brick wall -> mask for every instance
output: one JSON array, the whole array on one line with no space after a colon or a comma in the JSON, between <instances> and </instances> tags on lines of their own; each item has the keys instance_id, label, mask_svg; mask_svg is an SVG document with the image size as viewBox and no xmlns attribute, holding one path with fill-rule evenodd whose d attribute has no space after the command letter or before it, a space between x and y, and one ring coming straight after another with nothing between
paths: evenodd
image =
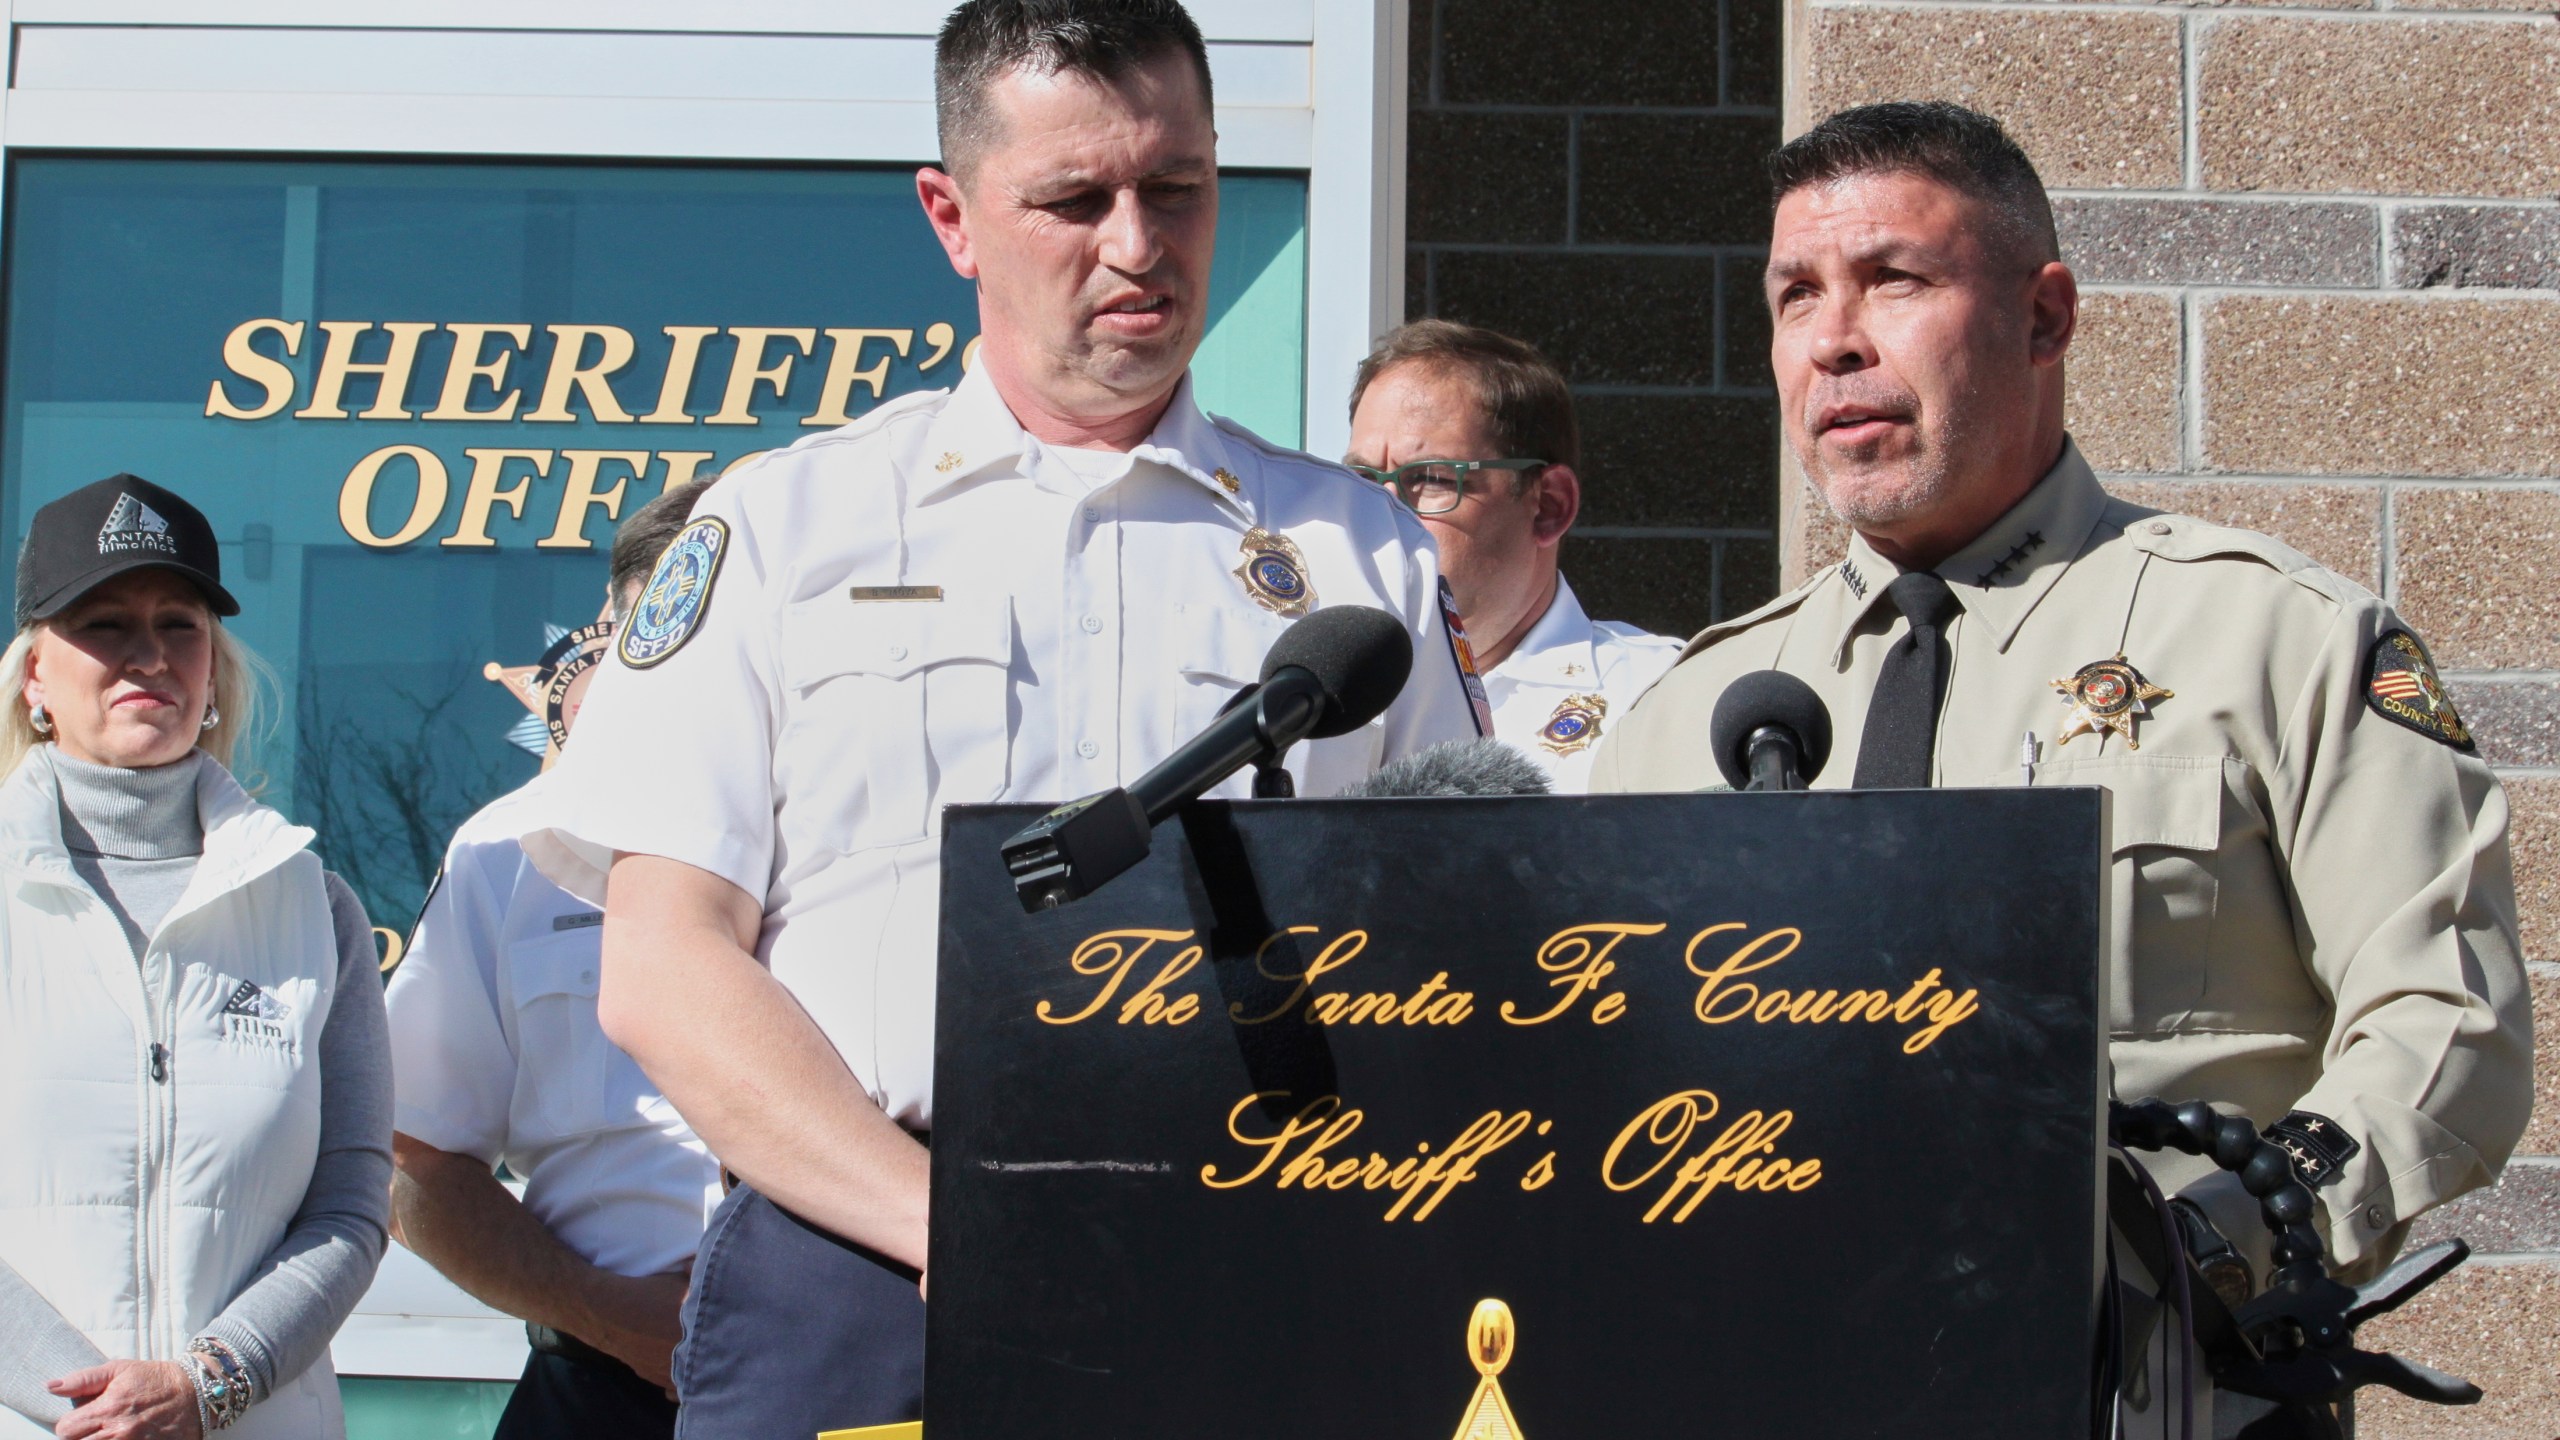
<instances>
[{"instance_id":1,"label":"brick wall","mask_svg":"<svg viewBox=\"0 0 2560 1440\"><path fill-rule=\"evenodd\" d=\"M2489 1387L2481 1407L2445 1412L2384 1396L2364 1406L2362 1436L2547 1438L2560 1431L2560 747L2560 67L2552 0L2308 0L2264 6L1789 0L1788 131L1842 106L1887 98L1952 98L1999 115L2026 145L2055 194L2064 247L2088 297L2071 363L2071 428L2111 488L2140 502L2267 531L2393 600L2431 647L2508 790L2526 949L2534 971L2542 1104L2505 1183L2426 1222L2426 1234L2463 1233L2484 1255L2416 1306L2373 1327L2375 1340ZM1844 537L1798 483L1787 479L1786 576L1835 557Z\"/></svg>"},{"instance_id":2,"label":"brick wall","mask_svg":"<svg viewBox=\"0 0 2560 1440\"><path fill-rule=\"evenodd\" d=\"M1412 0L1408 311L1487 325L1537 342L1573 380L1585 436L1585 513L1563 556L1567 573L1593 614L1683 635L1776 593L1777 446L1760 280L1769 228L1760 161L1779 137L1779 0Z\"/></svg>"}]
</instances>

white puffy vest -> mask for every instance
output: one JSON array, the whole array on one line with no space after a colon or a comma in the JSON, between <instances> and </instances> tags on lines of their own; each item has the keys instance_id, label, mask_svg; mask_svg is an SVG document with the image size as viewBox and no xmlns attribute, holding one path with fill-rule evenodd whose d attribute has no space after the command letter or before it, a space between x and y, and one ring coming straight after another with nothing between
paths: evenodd
<instances>
[{"instance_id":1,"label":"white puffy vest","mask_svg":"<svg viewBox=\"0 0 2560 1440\"><path fill-rule=\"evenodd\" d=\"M315 1048L333 1000L338 960L323 873L305 830L251 799L219 764L200 765L197 798L205 833L204 854L183 897L156 930L139 965L114 914L72 869L60 834L58 781L41 748L0 784L0 1256L109 1356L169 1360L248 1283L300 1207L314 1168L320 1132L321 1077ZM345 1432L334 1376L325 1358L249 1411L229 1440L332 1440ZM0 1410L0 1438L49 1433Z\"/></svg>"}]
</instances>

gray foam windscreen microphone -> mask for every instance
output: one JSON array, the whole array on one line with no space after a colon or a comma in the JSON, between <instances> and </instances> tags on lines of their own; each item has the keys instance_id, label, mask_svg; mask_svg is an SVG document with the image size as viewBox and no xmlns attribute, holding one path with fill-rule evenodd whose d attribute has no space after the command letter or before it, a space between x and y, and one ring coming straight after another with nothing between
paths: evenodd
<instances>
[{"instance_id":1,"label":"gray foam windscreen microphone","mask_svg":"<svg viewBox=\"0 0 2560 1440\"><path fill-rule=\"evenodd\" d=\"M1542 795L1552 791L1545 769L1512 746L1496 738L1442 742L1388 764L1340 793L1340 798L1416 798Z\"/></svg>"},{"instance_id":2,"label":"gray foam windscreen microphone","mask_svg":"<svg viewBox=\"0 0 2560 1440\"><path fill-rule=\"evenodd\" d=\"M1401 691L1410 674L1413 656L1411 637L1400 619L1375 607L1345 605L1325 608L1293 623L1275 642L1263 661L1260 677L1267 684L1283 669L1299 667L1315 677L1326 700L1325 712L1307 735L1313 739L1331 738L1359 729L1387 709Z\"/></svg>"}]
</instances>

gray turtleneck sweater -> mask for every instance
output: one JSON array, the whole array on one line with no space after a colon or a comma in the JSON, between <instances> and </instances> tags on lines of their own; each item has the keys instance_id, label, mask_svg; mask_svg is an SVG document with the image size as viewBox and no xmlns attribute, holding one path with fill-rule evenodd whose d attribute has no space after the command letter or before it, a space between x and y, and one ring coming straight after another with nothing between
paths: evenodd
<instances>
[{"instance_id":1,"label":"gray turtleneck sweater","mask_svg":"<svg viewBox=\"0 0 2560 1440\"><path fill-rule=\"evenodd\" d=\"M204 1334L228 1342L251 1369L259 1398L314 1364L367 1289L384 1253L388 1215L392 1090L383 993L369 920L350 888L334 872L325 876L339 958L335 999L315 1050L323 1081L319 1152L303 1203L276 1247ZM203 852L203 828L196 797L198 766L214 763L200 751L167 766L136 770L85 764L48 745L41 752L60 778L62 834L72 867L117 917L139 963L149 938L181 898Z\"/></svg>"}]
</instances>

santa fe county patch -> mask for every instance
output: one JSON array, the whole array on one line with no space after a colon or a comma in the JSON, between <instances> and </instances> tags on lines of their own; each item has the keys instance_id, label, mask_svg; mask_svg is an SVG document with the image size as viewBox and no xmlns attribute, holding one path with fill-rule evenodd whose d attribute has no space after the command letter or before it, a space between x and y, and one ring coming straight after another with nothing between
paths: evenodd
<instances>
[{"instance_id":1,"label":"santa fe county patch","mask_svg":"<svg viewBox=\"0 0 2560 1440\"><path fill-rule=\"evenodd\" d=\"M1479 738L1491 736L1495 733L1493 715L1488 696L1448 580L1442 576L1438 586L1438 597L1452 659L1469 702Z\"/></svg>"},{"instance_id":2,"label":"santa fe county patch","mask_svg":"<svg viewBox=\"0 0 2560 1440\"><path fill-rule=\"evenodd\" d=\"M693 520L662 553L648 584L621 631L617 649L624 663L633 668L647 668L668 659L690 638L706 613L729 534L725 523L713 516Z\"/></svg>"},{"instance_id":3,"label":"santa fe county patch","mask_svg":"<svg viewBox=\"0 0 2560 1440\"><path fill-rule=\"evenodd\" d=\"M2367 660L2365 690L2369 707L2385 718L2467 753L2475 749L2474 741L2443 686L2422 643L2408 630L2396 628L2384 632L2375 642Z\"/></svg>"}]
</instances>

